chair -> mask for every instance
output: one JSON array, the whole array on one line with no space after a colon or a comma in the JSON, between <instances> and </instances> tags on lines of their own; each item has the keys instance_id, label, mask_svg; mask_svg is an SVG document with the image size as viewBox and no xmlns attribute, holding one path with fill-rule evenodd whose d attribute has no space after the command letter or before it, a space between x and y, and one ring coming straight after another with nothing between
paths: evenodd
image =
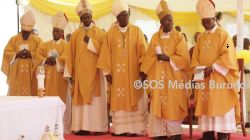
<instances>
[{"instance_id":1,"label":"chair","mask_svg":"<svg viewBox=\"0 0 250 140\"><path fill-rule=\"evenodd\" d=\"M198 120L197 116L196 118L194 114L195 110L195 106L193 100L194 102L194 89L192 89L191 93L192 91L192 93L189 100L191 102L189 107L188 108L188 116L183 120L183 124L189 125L189 138L192 139L193 129L193 125L197 125L198 124Z\"/></svg>"},{"instance_id":2,"label":"chair","mask_svg":"<svg viewBox=\"0 0 250 140\"><path fill-rule=\"evenodd\" d=\"M240 110L241 120L239 124L241 124L242 132L243 132L243 136L246 137L247 135L245 125L243 110L244 110L243 106L244 108L243 103L243 90L244 89L240 88L239 94ZM240 84L244 83L243 82L244 74L244 59L239 59L238 60L237 59L239 68L240 76Z\"/></svg>"},{"instance_id":3,"label":"chair","mask_svg":"<svg viewBox=\"0 0 250 140\"><path fill-rule=\"evenodd\" d=\"M195 106L193 101L194 99L194 89L192 89L192 95L190 97L190 101L191 103L188 109L188 116L187 120L188 118L189 132L189 138L192 139L193 129L193 124L197 125L198 123L198 121L197 116L196 118L194 114L195 110Z\"/></svg>"},{"instance_id":4,"label":"chair","mask_svg":"<svg viewBox=\"0 0 250 140\"><path fill-rule=\"evenodd\" d=\"M192 127L193 123L193 119L194 117L193 116L195 108L191 106L191 107L188 108L188 116L189 130L189 138L192 139L193 125Z\"/></svg>"}]
</instances>

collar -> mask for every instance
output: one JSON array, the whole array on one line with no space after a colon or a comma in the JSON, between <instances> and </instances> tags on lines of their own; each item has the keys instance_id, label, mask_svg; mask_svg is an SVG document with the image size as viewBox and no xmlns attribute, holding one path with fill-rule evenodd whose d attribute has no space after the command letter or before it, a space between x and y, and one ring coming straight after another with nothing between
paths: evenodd
<instances>
[{"instance_id":1,"label":"collar","mask_svg":"<svg viewBox=\"0 0 250 140\"><path fill-rule=\"evenodd\" d=\"M33 34L31 32L28 39L26 40L24 40L22 36L22 32L21 31L18 35L18 38L24 41L26 41L30 40L31 37L32 39Z\"/></svg>"},{"instance_id":2,"label":"collar","mask_svg":"<svg viewBox=\"0 0 250 140\"><path fill-rule=\"evenodd\" d=\"M88 30L94 26L94 23L91 23L89 27L85 27L83 24L83 28L86 30Z\"/></svg>"},{"instance_id":3,"label":"collar","mask_svg":"<svg viewBox=\"0 0 250 140\"><path fill-rule=\"evenodd\" d=\"M218 25L216 25L210 30L206 30L205 33L214 33L218 27Z\"/></svg>"},{"instance_id":4,"label":"collar","mask_svg":"<svg viewBox=\"0 0 250 140\"><path fill-rule=\"evenodd\" d=\"M129 26L124 27L120 27L118 24L118 27L120 31L120 32L125 33L127 31L128 27Z\"/></svg>"},{"instance_id":5,"label":"collar","mask_svg":"<svg viewBox=\"0 0 250 140\"><path fill-rule=\"evenodd\" d=\"M170 32L166 33L164 33L161 35L161 39L165 39L170 38Z\"/></svg>"},{"instance_id":6,"label":"collar","mask_svg":"<svg viewBox=\"0 0 250 140\"><path fill-rule=\"evenodd\" d=\"M56 40L52 40L52 43L55 44L60 44L61 40L60 38L59 40L55 41Z\"/></svg>"},{"instance_id":7,"label":"collar","mask_svg":"<svg viewBox=\"0 0 250 140\"><path fill-rule=\"evenodd\" d=\"M172 30L168 32L167 33L163 31L163 30L162 28L160 32L161 34L160 38L162 39L166 39L170 38L170 35Z\"/></svg>"}]
</instances>

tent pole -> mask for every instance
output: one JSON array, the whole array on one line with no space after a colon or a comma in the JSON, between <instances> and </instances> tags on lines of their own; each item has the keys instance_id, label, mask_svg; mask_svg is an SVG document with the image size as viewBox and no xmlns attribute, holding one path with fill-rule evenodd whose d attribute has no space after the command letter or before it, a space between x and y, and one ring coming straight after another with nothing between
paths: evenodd
<instances>
[{"instance_id":1,"label":"tent pole","mask_svg":"<svg viewBox=\"0 0 250 140\"><path fill-rule=\"evenodd\" d=\"M243 46L244 34L244 20L243 5L243 0L237 0L237 48L240 48L238 49L243 50Z\"/></svg>"},{"instance_id":2,"label":"tent pole","mask_svg":"<svg viewBox=\"0 0 250 140\"><path fill-rule=\"evenodd\" d=\"M20 0L16 0L17 10L17 33L19 33L19 10Z\"/></svg>"}]
</instances>

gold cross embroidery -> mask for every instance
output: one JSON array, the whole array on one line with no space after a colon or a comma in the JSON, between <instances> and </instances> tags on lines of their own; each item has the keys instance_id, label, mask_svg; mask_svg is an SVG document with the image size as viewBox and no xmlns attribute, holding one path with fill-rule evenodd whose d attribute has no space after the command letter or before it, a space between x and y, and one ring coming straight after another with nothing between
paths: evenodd
<instances>
[{"instance_id":1,"label":"gold cross embroidery","mask_svg":"<svg viewBox=\"0 0 250 140\"><path fill-rule=\"evenodd\" d=\"M164 80L166 78L166 74L164 70L162 70L161 73L161 80Z\"/></svg>"},{"instance_id":2,"label":"gold cross embroidery","mask_svg":"<svg viewBox=\"0 0 250 140\"><path fill-rule=\"evenodd\" d=\"M28 87L21 87L21 94L24 95L28 95L29 90Z\"/></svg>"},{"instance_id":3,"label":"gold cross embroidery","mask_svg":"<svg viewBox=\"0 0 250 140\"><path fill-rule=\"evenodd\" d=\"M48 71L46 75L46 79L50 79L51 73L51 71Z\"/></svg>"},{"instance_id":4,"label":"gold cross embroidery","mask_svg":"<svg viewBox=\"0 0 250 140\"><path fill-rule=\"evenodd\" d=\"M125 37L125 33L122 33L122 39L123 43L122 41L122 47L125 48L125 39L126 41Z\"/></svg>"},{"instance_id":5,"label":"gold cross embroidery","mask_svg":"<svg viewBox=\"0 0 250 140\"><path fill-rule=\"evenodd\" d=\"M23 65L21 65L21 70L20 68L21 73L26 72L26 73L29 72L29 65L27 64Z\"/></svg>"},{"instance_id":6,"label":"gold cross embroidery","mask_svg":"<svg viewBox=\"0 0 250 140\"><path fill-rule=\"evenodd\" d=\"M161 96L161 101L164 106L167 104L167 96Z\"/></svg>"},{"instance_id":7,"label":"gold cross embroidery","mask_svg":"<svg viewBox=\"0 0 250 140\"><path fill-rule=\"evenodd\" d=\"M117 66L117 72L125 72L125 63L122 64L118 63Z\"/></svg>"},{"instance_id":8,"label":"gold cross embroidery","mask_svg":"<svg viewBox=\"0 0 250 140\"><path fill-rule=\"evenodd\" d=\"M209 93L203 92L202 93L202 101L208 101L209 97Z\"/></svg>"},{"instance_id":9,"label":"gold cross embroidery","mask_svg":"<svg viewBox=\"0 0 250 140\"><path fill-rule=\"evenodd\" d=\"M124 88L117 88L117 96L120 97L124 97L125 96L125 92L124 94L125 90Z\"/></svg>"}]
</instances>

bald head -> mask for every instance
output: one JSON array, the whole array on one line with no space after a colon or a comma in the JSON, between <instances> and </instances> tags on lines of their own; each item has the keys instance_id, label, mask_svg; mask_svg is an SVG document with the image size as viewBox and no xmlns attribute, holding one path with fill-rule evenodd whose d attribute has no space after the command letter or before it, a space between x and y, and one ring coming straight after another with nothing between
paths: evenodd
<instances>
[{"instance_id":1,"label":"bald head","mask_svg":"<svg viewBox=\"0 0 250 140\"><path fill-rule=\"evenodd\" d=\"M243 49L245 50L249 50L250 40L248 38L244 38L244 44Z\"/></svg>"}]
</instances>

